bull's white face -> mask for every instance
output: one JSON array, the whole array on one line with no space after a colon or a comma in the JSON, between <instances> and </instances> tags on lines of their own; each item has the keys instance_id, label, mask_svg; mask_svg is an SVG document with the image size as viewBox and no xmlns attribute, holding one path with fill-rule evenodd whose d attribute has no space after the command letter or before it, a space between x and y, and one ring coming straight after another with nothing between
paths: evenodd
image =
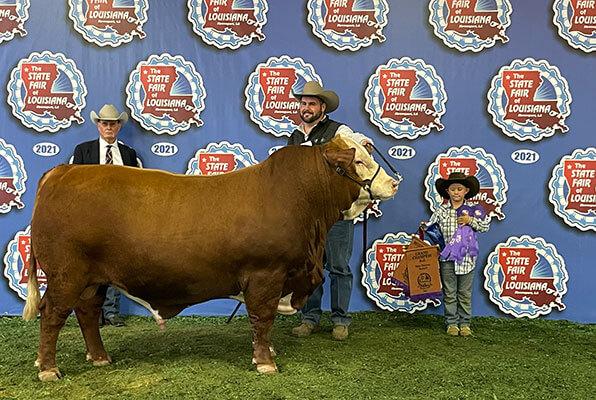
<instances>
[{"instance_id":1,"label":"bull's white face","mask_svg":"<svg viewBox=\"0 0 596 400\"><path fill-rule=\"evenodd\" d=\"M356 149L354 161L357 175L359 179L364 180L372 179L379 167L379 165L368 152L365 147L348 136L340 135L343 140L352 148ZM396 194L400 182L389 176L383 168L380 168L378 172L372 181L371 190L374 199L385 200L392 198ZM343 212L344 219L353 219L360 215L371 201L368 191L361 188L358 199L352 205L350 209Z\"/></svg>"}]
</instances>

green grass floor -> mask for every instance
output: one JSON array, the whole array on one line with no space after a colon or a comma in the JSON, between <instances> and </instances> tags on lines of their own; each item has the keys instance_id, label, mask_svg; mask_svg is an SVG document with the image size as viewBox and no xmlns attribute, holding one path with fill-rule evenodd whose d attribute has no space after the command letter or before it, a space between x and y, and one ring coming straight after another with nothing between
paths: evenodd
<instances>
[{"instance_id":1,"label":"green grass floor","mask_svg":"<svg viewBox=\"0 0 596 400\"><path fill-rule=\"evenodd\" d=\"M84 342L74 318L70 318L58 341L58 364L65 377L58 382L42 383L37 380L37 369L33 366L38 342L38 323L27 323L18 318L0 317L0 399L88 399L92 398L163 399L505 399L596 399L596 326L557 321L478 318L473 319L474 338L448 337L444 332L441 318L437 316L373 312L355 314L349 337L345 342L333 341L327 314L322 332L301 339L290 336L291 328L299 322L299 317L278 317L274 325L273 342L277 352L278 375L260 376L251 365L251 335L247 317L237 317L228 325L223 318L177 317L168 322L166 330L161 333L152 319L140 317L129 317L124 328L102 327L103 342L115 363L105 367L94 367L85 362Z\"/></svg>"}]
</instances>

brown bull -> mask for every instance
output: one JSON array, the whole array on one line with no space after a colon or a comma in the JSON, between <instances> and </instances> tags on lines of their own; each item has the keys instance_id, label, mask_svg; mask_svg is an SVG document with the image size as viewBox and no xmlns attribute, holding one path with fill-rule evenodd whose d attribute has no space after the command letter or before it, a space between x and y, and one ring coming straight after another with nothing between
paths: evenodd
<instances>
[{"instance_id":1,"label":"brown bull","mask_svg":"<svg viewBox=\"0 0 596 400\"><path fill-rule=\"evenodd\" d=\"M106 284L112 284L148 308L160 324L190 305L243 292L253 332L253 357L259 372L273 372L277 370L270 351L270 332L280 297L292 292L292 306L299 309L322 280L322 259L327 232L337 219L357 216L369 202L369 195L359 185L363 179L374 178L370 191L376 198L387 199L395 194L398 185L374 161L361 146L348 138L338 137L324 146L311 147L291 146L279 150L261 164L224 175L206 177L178 175L160 171L105 165L62 165L51 170L40 179L31 226L31 257L27 302L23 315L25 319L34 319L39 309L41 314L40 341L37 362L40 380L55 380L61 377L55 361L57 337L69 314L74 310L86 343L87 359L97 366L111 363L101 340L98 322ZM37 266L47 275L47 290L40 301L36 275ZM346 171L345 176L338 173L338 166Z\"/></svg>"}]
</instances>

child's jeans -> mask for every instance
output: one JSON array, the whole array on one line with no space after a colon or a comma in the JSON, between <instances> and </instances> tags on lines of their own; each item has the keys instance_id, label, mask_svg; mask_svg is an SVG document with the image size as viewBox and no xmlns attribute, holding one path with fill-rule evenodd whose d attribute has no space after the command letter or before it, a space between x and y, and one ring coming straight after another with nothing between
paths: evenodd
<instances>
[{"instance_id":1,"label":"child's jeans","mask_svg":"<svg viewBox=\"0 0 596 400\"><path fill-rule=\"evenodd\" d=\"M444 306L446 322L447 326L451 325L462 326L470 324L471 314L472 310L471 306L472 286L474 274L474 270L464 275L455 275L455 265L453 261L440 261L440 270L444 296Z\"/></svg>"}]
</instances>

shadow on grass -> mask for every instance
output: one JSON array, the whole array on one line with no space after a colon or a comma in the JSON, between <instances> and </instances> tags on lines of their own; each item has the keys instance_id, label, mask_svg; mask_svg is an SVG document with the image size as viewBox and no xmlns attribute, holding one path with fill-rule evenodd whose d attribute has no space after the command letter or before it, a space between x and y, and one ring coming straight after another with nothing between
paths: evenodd
<instances>
[{"instance_id":1,"label":"shadow on grass","mask_svg":"<svg viewBox=\"0 0 596 400\"><path fill-rule=\"evenodd\" d=\"M154 325L148 324L146 319L132 317L127 319L127 325L121 328L107 327L101 328L101 334L106 350L113 360L112 369L130 369L141 363L165 367L184 364L191 365L226 365L231 368L242 370L253 370L252 361L252 332L246 317L237 318L229 324L222 324L212 320L207 324L203 321L194 318L174 319L168 322L165 331L161 331ZM85 347L83 339L76 322L70 321L59 337L57 354L59 367L78 370L69 372L72 377L85 372L86 368L81 369L81 364L85 364ZM322 341L330 340L331 336L321 336L310 342L290 336L291 326L299 321L297 318L275 323L272 332L272 343L277 354L276 360L297 352L305 346L316 345Z\"/></svg>"}]
</instances>

